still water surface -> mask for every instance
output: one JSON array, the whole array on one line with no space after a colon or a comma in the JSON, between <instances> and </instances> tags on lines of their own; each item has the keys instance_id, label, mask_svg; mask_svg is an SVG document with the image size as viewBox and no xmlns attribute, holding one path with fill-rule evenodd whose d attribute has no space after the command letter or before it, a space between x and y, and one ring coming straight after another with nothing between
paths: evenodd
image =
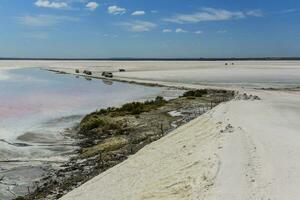
<instances>
[{"instance_id":1,"label":"still water surface","mask_svg":"<svg viewBox=\"0 0 300 200\"><path fill-rule=\"evenodd\" d=\"M126 102L154 97L162 92L162 88L145 87L136 85L98 80L88 80L70 75L62 74L57 74L35 68L23 69L0 70L0 177L4 177L0 184L0 199L9 199L13 197L12 193L21 194L26 192L28 183L38 179L46 172L48 168L60 161L65 161L73 150L72 140L63 134L65 129L73 126L80 121L84 114L94 111L95 109L119 105Z\"/></svg>"}]
</instances>

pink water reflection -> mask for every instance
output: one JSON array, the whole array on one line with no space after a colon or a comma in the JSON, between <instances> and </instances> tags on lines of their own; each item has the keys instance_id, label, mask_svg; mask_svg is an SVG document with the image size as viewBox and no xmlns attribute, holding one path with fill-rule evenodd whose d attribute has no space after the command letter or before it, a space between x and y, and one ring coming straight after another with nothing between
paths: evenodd
<instances>
[{"instance_id":1,"label":"pink water reflection","mask_svg":"<svg viewBox=\"0 0 300 200\"><path fill-rule=\"evenodd\" d=\"M36 69L9 70L10 79L0 80L0 123L1 127L8 128L5 122L8 120L18 122L17 124L24 124L28 125L29 118L32 123L38 123L42 120L57 118L76 114L84 114L104 107L117 105L125 102L130 101L159 93L162 89L154 88L148 88L140 86L126 84L116 83L112 85L106 85L100 80L96 80L88 81L82 78L79 79L69 75L59 75L49 72ZM8 127L10 129L15 127Z\"/></svg>"}]
</instances>

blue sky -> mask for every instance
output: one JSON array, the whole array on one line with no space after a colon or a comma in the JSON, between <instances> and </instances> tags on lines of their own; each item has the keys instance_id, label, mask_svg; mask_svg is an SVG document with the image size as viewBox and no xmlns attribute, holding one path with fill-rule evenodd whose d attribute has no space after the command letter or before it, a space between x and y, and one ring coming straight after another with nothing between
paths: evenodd
<instances>
[{"instance_id":1,"label":"blue sky","mask_svg":"<svg viewBox=\"0 0 300 200\"><path fill-rule=\"evenodd\" d=\"M289 56L300 56L300 4L299 0L274 0L270 1L262 0L90 0L0 0L0 57L25 57L88 58L131 57L243 57Z\"/></svg>"}]
</instances>

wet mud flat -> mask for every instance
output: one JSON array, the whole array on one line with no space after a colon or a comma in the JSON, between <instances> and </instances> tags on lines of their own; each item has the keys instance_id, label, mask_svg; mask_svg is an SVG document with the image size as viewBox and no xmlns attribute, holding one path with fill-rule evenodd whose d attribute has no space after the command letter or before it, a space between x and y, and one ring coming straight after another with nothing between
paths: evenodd
<instances>
[{"instance_id":1,"label":"wet mud flat","mask_svg":"<svg viewBox=\"0 0 300 200\"><path fill-rule=\"evenodd\" d=\"M69 128L63 128L69 126L77 121L79 123L83 116L76 115L74 116L64 117L48 120L40 124L40 127L31 131L25 132L17 137L15 141L10 141L3 139L0 140L2 147L0 153L1 157L0 162L0 199L12 199L20 195L25 195L35 190L37 183L50 172L60 169L60 166L68 161L70 157L74 156L74 152L79 148L76 145L76 140L73 136L76 132Z\"/></svg>"},{"instance_id":2,"label":"wet mud flat","mask_svg":"<svg viewBox=\"0 0 300 200\"><path fill-rule=\"evenodd\" d=\"M157 97L153 100L144 102L137 102L129 103L117 108L110 108L99 110L85 116L78 126L72 130L77 133L73 136L77 141L76 145L80 148L76 151L77 155L68 162L61 165L59 169L50 171L41 181L36 182L34 190L28 192L27 196L15 198L18 199L57 199L77 187L110 168L120 163L150 143L159 139L178 127L194 119L221 103L230 100L234 97L234 92L223 90L211 90L206 89L185 92L182 97L166 101L161 97Z\"/></svg>"}]
</instances>

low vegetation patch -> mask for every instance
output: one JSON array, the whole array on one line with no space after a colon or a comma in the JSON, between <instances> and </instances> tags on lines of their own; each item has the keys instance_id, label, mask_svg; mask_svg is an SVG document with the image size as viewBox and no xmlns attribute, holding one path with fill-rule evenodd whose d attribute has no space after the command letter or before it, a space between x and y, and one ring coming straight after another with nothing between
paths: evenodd
<instances>
[{"instance_id":1,"label":"low vegetation patch","mask_svg":"<svg viewBox=\"0 0 300 200\"><path fill-rule=\"evenodd\" d=\"M109 138L98 144L92 147L83 149L82 152L82 157L89 157L108 152L117 150L123 147L129 143L128 139L127 138L122 136L117 136L119 137L115 137Z\"/></svg>"},{"instance_id":2,"label":"low vegetation patch","mask_svg":"<svg viewBox=\"0 0 300 200\"><path fill-rule=\"evenodd\" d=\"M202 89L200 90L192 90L188 91L183 94L183 97L203 97L201 96L206 95L208 94L208 90L206 89Z\"/></svg>"},{"instance_id":3,"label":"low vegetation patch","mask_svg":"<svg viewBox=\"0 0 300 200\"><path fill-rule=\"evenodd\" d=\"M137 102L127 103L122 106L123 107L118 108L114 107L110 107L106 109L102 109L93 113L92 114L87 116L83 121L87 120L85 119L91 117L91 115L109 115L113 117L116 116L132 115L136 115L140 114L144 112L147 112L151 110L156 109L166 104L167 101L162 97L158 96L154 100L142 102Z\"/></svg>"},{"instance_id":4,"label":"low vegetation patch","mask_svg":"<svg viewBox=\"0 0 300 200\"><path fill-rule=\"evenodd\" d=\"M103 116L95 114L92 114L87 117L84 118L80 124L80 133L87 135L85 134L89 132L88 131L101 128L103 132L104 131L114 129L120 129L119 123L112 118L108 116Z\"/></svg>"},{"instance_id":5,"label":"low vegetation patch","mask_svg":"<svg viewBox=\"0 0 300 200\"><path fill-rule=\"evenodd\" d=\"M104 132L110 130L114 130L119 133L123 132L123 128L124 123L116 120L116 117L128 115L138 115L144 112L148 112L163 106L168 102L162 98L164 97L157 96L154 100L142 102L135 102L124 104L121 108L110 107L106 109L102 109L86 116L81 122L79 126L79 133L83 135L92 135L96 132L99 133Z\"/></svg>"},{"instance_id":6,"label":"low vegetation patch","mask_svg":"<svg viewBox=\"0 0 300 200\"><path fill-rule=\"evenodd\" d=\"M232 93L232 91L222 90L218 90L202 89L198 89L196 90L190 90L184 93L183 96L184 97L202 97L209 94L221 94Z\"/></svg>"}]
</instances>

